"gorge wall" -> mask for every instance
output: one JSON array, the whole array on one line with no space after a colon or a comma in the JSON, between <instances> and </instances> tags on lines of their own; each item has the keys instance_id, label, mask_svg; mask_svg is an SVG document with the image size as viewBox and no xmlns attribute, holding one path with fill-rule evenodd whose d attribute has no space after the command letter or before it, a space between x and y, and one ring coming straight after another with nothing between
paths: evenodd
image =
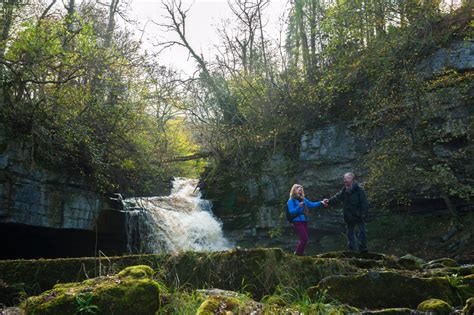
<instances>
[{"instance_id":1,"label":"gorge wall","mask_svg":"<svg viewBox=\"0 0 474 315\"><path fill-rule=\"evenodd\" d=\"M342 187L342 174L351 171L356 173L360 182L364 183L367 175L366 158L373 145L387 137L393 131L389 128L360 128L364 121L360 117L350 121L338 121L304 132L301 136L297 150L291 153L276 150L270 154L255 173L244 179L231 180L223 187L213 188L211 184L206 195L214 201L214 212L223 220L226 231L231 239L244 246L265 245L292 248L294 241L289 224L284 219L285 204L292 184L297 183L304 185L307 196L313 199L321 199L330 196ZM415 137L422 137L426 134L435 133L441 138L449 135L452 140L435 144L431 152L435 157L448 159L456 152L463 149L467 153L462 172L455 175L463 178L472 185L474 176L474 147L472 141L473 113L473 90L463 92L457 85L445 85L431 91L427 95L426 106L422 106L419 120L426 123L427 127L415 132ZM474 42L470 40L456 40L435 52L418 64L417 75L426 81L442 76L449 71L466 74L474 71ZM318 209L312 217L310 228L316 240L313 244L317 251L344 247L344 225L340 209ZM442 200L424 198L430 189L430 183L425 183L412 192L413 207L423 210L435 210L445 207ZM424 163L425 155L421 152L412 152L414 163ZM274 228L284 226L282 236L274 238L268 237ZM472 203L462 206L472 209Z\"/></svg>"},{"instance_id":2,"label":"gorge wall","mask_svg":"<svg viewBox=\"0 0 474 315\"><path fill-rule=\"evenodd\" d=\"M1 125L0 130L0 237L4 240L0 246L0 258L54 257L75 256L85 255L94 256L97 250L101 250L107 254L122 253L126 250L125 233L121 212L111 209L108 201L100 194L91 190L83 179L70 175L66 171L52 167L46 168L33 160L33 146L30 139L9 139L5 133L5 129Z\"/></svg>"}]
</instances>

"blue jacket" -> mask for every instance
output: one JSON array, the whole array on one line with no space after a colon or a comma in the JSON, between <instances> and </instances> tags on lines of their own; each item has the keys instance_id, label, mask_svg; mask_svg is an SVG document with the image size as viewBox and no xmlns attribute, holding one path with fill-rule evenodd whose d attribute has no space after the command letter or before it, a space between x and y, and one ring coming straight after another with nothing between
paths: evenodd
<instances>
[{"instance_id":1,"label":"blue jacket","mask_svg":"<svg viewBox=\"0 0 474 315\"><path fill-rule=\"evenodd\" d=\"M300 206L299 207L300 201L292 198L290 198L287 203L289 212L292 214L300 214L292 221L295 222L304 222L308 221L308 219L306 215L304 215L304 207ZM304 202L307 207L309 208L313 208L322 206L322 202L312 202L305 198L304 197Z\"/></svg>"}]
</instances>

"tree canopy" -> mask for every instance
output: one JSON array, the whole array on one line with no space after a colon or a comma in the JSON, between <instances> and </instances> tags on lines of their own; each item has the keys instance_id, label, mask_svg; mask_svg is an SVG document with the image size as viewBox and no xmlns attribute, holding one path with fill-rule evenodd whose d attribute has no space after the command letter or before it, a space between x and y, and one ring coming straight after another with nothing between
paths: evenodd
<instances>
[{"instance_id":1,"label":"tree canopy","mask_svg":"<svg viewBox=\"0 0 474 315\"><path fill-rule=\"evenodd\" d=\"M456 5L442 1L376 1L368 0L346 1L298 0L290 2L284 17L280 40L273 40L267 33L265 15L269 0L229 0L235 19L219 29L221 41L212 60L207 60L190 44L186 34L186 17L189 10L179 0L162 1L168 18L156 22L164 31L176 33L177 40L161 43L162 48L172 49L173 44L185 47L196 64L196 75L186 78L160 64L159 58L142 50L136 36L116 22L124 14L120 0L78 3L70 0L59 10L55 0L39 4L10 0L1 3L0 77L2 81L0 118L12 136L28 139L34 146L32 158L49 167L63 167L86 178L103 191L123 191L133 194L153 193L169 176L184 175L199 176L204 166L203 157L209 157L206 176L212 182L228 177L237 179L251 174L264 158L280 147L294 160L302 131L341 120L352 121L366 131L383 127L391 129L390 135L374 146L367 158L367 181L373 193L372 200L389 202L398 198L396 194L389 200L381 197L389 189L382 184L384 176L408 175L398 182L400 193L409 191L422 180L434 183L437 188L431 192L449 201L450 197L471 198L474 193L466 178L459 178L458 170L468 152L460 152L457 158L441 160L432 154L435 144L472 137L465 131L448 135L423 133L425 107L432 106L430 96L437 86L455 81L464 87L466 103L472 83L472 74L447 73L427 81L416 74L416 63L454 37L472 37L472 5L465 1ZM406 168L414 159L412 153L415 147L426 153L427 163L421 163L415 173Z\"/></svg>"}]
</instances>

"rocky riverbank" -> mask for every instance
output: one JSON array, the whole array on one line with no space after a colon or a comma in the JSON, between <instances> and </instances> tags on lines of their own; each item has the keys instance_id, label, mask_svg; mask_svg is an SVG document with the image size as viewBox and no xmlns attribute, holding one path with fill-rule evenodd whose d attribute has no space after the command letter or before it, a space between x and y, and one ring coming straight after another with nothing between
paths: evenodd
<instances>
[{"instance_id":1,"label":"rocky riverbank","mask_svg":"<svg viewBox=\"0 0 474 315\"><path fill-rule=\"evenodd\" d=\"M0 261L1 287L1 303L10 306L9 312L32 314L127 314L131 312L139 314L282 314L321 313L344 314L348 313L379 314L387 313L410 314L427 312L472 314L472 303L474 295L474 264L461 264L452 259L441 259L426 261L411 255L399 257L375 253L361 254L346 252L330 252L315 256L299 257L286 253L279 249L233 249L228 251L212 253L187 252L170 255L138 255L97 259L91 258L4 261Z\"/></svg>"}]
</instances>

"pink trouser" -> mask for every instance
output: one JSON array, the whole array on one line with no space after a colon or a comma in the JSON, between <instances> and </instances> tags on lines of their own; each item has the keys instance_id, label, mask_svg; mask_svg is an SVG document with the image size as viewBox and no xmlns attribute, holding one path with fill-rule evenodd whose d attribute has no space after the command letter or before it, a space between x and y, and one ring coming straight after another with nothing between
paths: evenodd
<instances>
[{"instance_id":1,"label":"pink trouser","mask_svg":"<svg viewBox=\"0 0 474 315\"><path fill-rule=\"evenodd\" d=\"M304 250L306 245L308 241L308 222L294 222L293 225L295 232L298 234L299 238L299 242L295 250L296 255L302 256L304 254Z\"/></svg>"}]
</instances>

